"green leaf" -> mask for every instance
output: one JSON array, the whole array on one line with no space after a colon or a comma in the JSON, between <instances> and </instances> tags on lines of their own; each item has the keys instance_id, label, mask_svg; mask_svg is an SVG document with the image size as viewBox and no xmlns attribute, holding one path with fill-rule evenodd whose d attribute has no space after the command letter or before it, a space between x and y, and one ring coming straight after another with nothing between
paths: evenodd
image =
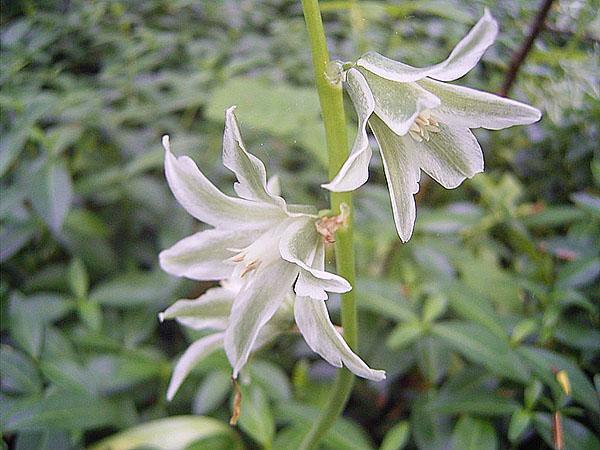
<instances>
[{"instance_id":1,"label":"green leaf","mask_svg":"<svg viewBox=\"0 0 600 450\"><path fill-rule=\"evenodd\" d=\"M590 213L597 218L600 218L600 197L586 192L579 192L571 195L571 200L578 206L586 211Z\"/></svg>"},{"instance_id":2,"label":"green leaf","mask_svg":"<svg viewBox=\"0 0 600 450\"><path fill-rule=\"evenodd\" d=\"M578 288L590 285L595 281L597 281L600 274L600 258L596 256L593 256L588 258L578 259L565 264L559 271L557 275L557 287L562 288Z\"/></svg>"},{"instance_id":3,"label":"green leaf","mask_svg":"<svg viewBox=\"0 0 600 450\"><path fill-rule=\"evenodd\" d=\"M87 450L128 450L143 447L149 447L162 450L183 450L195 442L201 440L222 435L234 438L235 434L229 426L213 418L198 416L174 416L144 423L109 437L91 446ZM236 439L236 444L234 448L241 449L240 442Z\"/></svg>"},{"instance_id":4,"label":"green leaf","mask_svg":"<svg viewBox=\"0 0 600 450\"><path fill-rule=\"evenodd\" d=\"M497 450L498 444L496 433L492 424L484 420L474 418L467 416L463 416L458 421L455 427L453 435L453 448L464 450Z\"/></svg>"},{"instance_id":5,"label":"green leaf","mask_svg":"<svg viewBox=\"0 0 600 450\"><path fill-rule=\"evenodd\" d=\"M91 292L89 299L102 305L116 306L126 308L138 306L147 306L150 304L162 304L170 302L175 289L179 283L179 281L161 272L132 272L124 275L120 275L110 280L96 286Z\"/></svg>"},{"instance_id":6,"label":"green leaf","mask_svg":"<svg viewBox=\"0 0 600 450\"><path fill-rule=\"evenodd\" d=\"M562 391L555 378L554 371L566 370L570 382L572 391L571 396L578 402L595 412L600 413L600 401L591 382L578 366L565 357L554 352L547 350L523 346L517 350L534 373L538 376L557 393Z\"/></svg>"},{"instance_id":7,"label":"green leaf","mask_svg":"<svg viewBox=\"0 0 600 450\"><path fill-rule=\"evenodd\" d=\"M1 409L1 428L3 432L11 432L24 430L41 431L51 428L62 430L82 430L93 429L110 425L116 425L120 423L119 410L116 405L106 400L70 392L56 391L44 398L34 397L19 400L13 403L7 408Z\"/></svg>"},{"instance_id":8,"label":"green leaf","mask_svg":"<svg viewBox=\"0 0 600 450\"><path fill-rule=\"evenodd\" d=\"M529 379L529 373L517 354L511 349L507 341L501 339L482 326L474 323L460 322L456 321L433 324L432 333L440 338L451 347L462 354L466 358L485 367L497 375L526 383Z\"/></svg>"},{"instance_id":9,"label":"green leaf","mask_svg":"<svg viewBox=\"0 0 600 450\"><path fill-rule=\"evenodd\" d=\"M325 166L327 162L327 157L325 151L325 137L324 130L320 121L320 110L318 98L314 89L296 87L282 82L275 83L268 80L245 77L229 79L215 90L206 110L207 118L222 124L225 110L233 104L237 105L236 113L243 128L257 129L276 136L299 141ZM306 139L315 136L319 139Z\"/></svg>"},{"instance_id":10,"label":"green leaf","mask_svg":"<svg viewBox=\"0 0 600 450\"><path fill-rule=\"evenodd\" d=\"M195 414L200 415L212 412L221 404L222 404L232 389L230 374L226 371L212 371L203 379L194 398L192 409Z\"/></svg>"},{"instance_id":11,"label":"green leaf","mask_svg":"<svg viewBox=\"0 0 600 450\"><path fill-rule=\"evenodd\" d=\"M401 294L399 285L390 283L382 282L379 280L373 280L359 279L356 289L358 294L358 307L395 320L402 321L418 321L418 316L412 309L407 301Z\"/></svg>"},{"instance_id":12,"label":"green leaf","mask_svg":"<svg viewBox=\"0 0 600 450\"><path fill-rule=\"evenodd\" d=\"M250 370L253 382L255 382L262 387L265 393L273 400L278 401L289 400L292 396L291 387L288 377L283 369L279 366L273 363L263 360L254 360L250 366Z\"/></svg>"},{"instance_id":13,"label":"green leaf","mask_svg":"<svg viewBox=\"0 0 600 450\"><path fill-rule=\"evenodd\" d=\"M0 369L2 388L2 392L10 392L28 394L40 394L42 387L42 383L37 370L32 360L20 352L7 345L2 345L0 353Z\"/></svg>"},{"instance_id":14,"label":"green leaf","mask_svg":"<svg viewBox=\"0 0 600 450\"><path fill-rule=\"evenodd\" d=\"M548 205L540 212L524 217L523 222L526 226L534 228L557 227L568 225L583 218L584 214L580 209L570 206L556 206Z\"/></svg>"},{"instance_id":15,"label":"green leaf","mask_svg":"<svg viewBox=\"0 0 600 450\"><path fill-rule=\"evenodd\" d=\"M10 298L9 313L10 320L9 324L10 334L16 344L34 358L38 359L42 351L44 330L44 324L28 307L26 299L18 293L14 293Z\"/></svg>"},{"instance_id":16,"label":"green leaf","mask_svg":"<svg viewBox=\"0 0 600 450\"><path fill-rule=\"evenodd\" d=\"M446 312L448 303L448 299L442 295L436 294L427 298L423 307L422 316L422 320L425 322L432 322L436 320L440 317Z\"/></svg>"},{"instance_id":17,"label":"green leaf","mask_svg":"<svg viewBox=\"0 0 600 450\"><path fill-rule=\"evenodd\" d=\"M392 349L396 350L407 346L417 340L423 334L423 328L420 322L413 321L413 322L404 323L397 326L390 334L386 341L386 345Z\"/></svg>"},{"instance_id":18,"label":"green leaf","mask_svg":"<svg viewBox=\"0 0 600 450\"><path fill-rule=\"evenodd\" d=\"M48 226L55 234L59 234L72 203L73 197L73 191L71 177L65 164L62 159L47 161L38 172L33 175L31 183L31 188L30 197L33 208L38 213Z\"/></svg>"},{"instance_id":19,"label":"green leaf","mask_svg":"<svg viewBox=\"0 0 600 450\"><path fill-rule=\"evenodd\" d=\"M512 413L520 406L515 401L480 389L473 391L462 391L455 393L449 393L441 394L435 399L431 401L428 405L431 411L438 413L451 414L474 414L490 416L504 416Z\"/></svg>"},{"instance_id":20,"label":"green leaf","mask_svg":"<svg viewBox=\"0 0 600 450\"><path fill-rule=\"evenodd\" d=\"M379 450L400 450L404 448L407 444L410 437L410 424L406 421L401 421L397 424L386 433L381 446Z\"/></svg>"},{"instance_id":21,"label":"green leaf","mask_svg":"<svg viewBox=\"0 0 600 450\"><path fill-rule=\"evenodd\" d=\"M255 441L264 447L271 448L275 433L275 425L273 415L266 396L262 390L256 386L249 386L247 389L242 387L242 402L241 411L238 423L241 429L251 437Z\"/></svg>"},{"instance_id":22,"label":"green leaf","mask_svg":"<svg viewBox=\"0 0 600 450\"><path fill-rule=\"evenodd\" d=\"M69 284L72 292L75 297L81 299L86 297L88 292L89 286L89 278L85 266L80 258L74 258L69 266L68 273Z\"/></svg>"},{"instance_id":23,"label":"green leaf","mask_svg":"<svg viewBox=\"0 0 600 450\"><path fill-rule=\"evenodd\" d=\"M528 411L523 409L519 409L513 413L509 424L508 433L509 440L514 443L517 442L531 423L532 413Z\"/></svg>"},{"instance_id":24,"label":"green leaf","mask_svg":"<svg viewBox=\"0 0 600 450\"><path fill-rule=\"evenodd\" d=\"M441 449L450 442L450 423L447 416L439 414L432 409L429 404L429 399L423 395L416 400L413 404L410 419L412 434L419 449Z\"/></svg>"}]
</instances>

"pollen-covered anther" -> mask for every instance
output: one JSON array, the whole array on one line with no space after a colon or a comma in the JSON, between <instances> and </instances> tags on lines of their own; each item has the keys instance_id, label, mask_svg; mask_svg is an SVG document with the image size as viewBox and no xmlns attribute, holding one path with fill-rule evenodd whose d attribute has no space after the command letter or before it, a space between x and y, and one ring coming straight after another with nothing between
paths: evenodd
<instances>
[{"instance_id":1,"label":"pollen-covered anther","mask_svg":"<svg viewBox=\"0 0 600 450\"><path fill-rule=\"evenodd\" d=\"M330 244L335 243L335 232L338 230L347 226L349 214L349 208L344 202L340 206L340 214L332 217L323 217L316 222L315 227L318 233L321 234L324 242Z\"/></svg>"},{"instance_id":2,"label":"pollen-covered anther","mask_svg":"<svg viewBox=\"0 0 600 450\"><path fill-rule=\"evenodd\" d=\"M256 269L257 269L261 262L257 259L255 259L246 264L239 277L243 277L248 273Z\"/></svg>"},{"instance_id":3,"label":"pollen-covered anther","mask_svg":"<svg viewBox=\"0 0 600 450\"><path fill-rule=\"evenodd\" d=\"M440 132L439 123L431 114L430 110L425 110L420 113L417 117L412 125L409 130L409 134L416 142L429 141L430 139L430 133L436 133Z\"/></svg>"}]
</instances>

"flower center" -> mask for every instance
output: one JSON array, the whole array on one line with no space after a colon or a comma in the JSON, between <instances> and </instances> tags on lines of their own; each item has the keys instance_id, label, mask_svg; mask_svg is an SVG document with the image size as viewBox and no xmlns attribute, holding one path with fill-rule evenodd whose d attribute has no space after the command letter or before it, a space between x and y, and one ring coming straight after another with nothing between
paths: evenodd
<instances>
[{"instance_id":1,"label":"flower center","mask_svg":"<svg viewBox=\"0 0 600 450\"><path fill-rule=\"evenodd\" d=\"M409 134L415 141L420 142L424 141L429 141L430 137L430 133L436 133L440 132L439 123L436 118L433 117L430 110L423 110L417 117L412 125L409 130Z\"/></svg>"},{"instance_id":2,"label":"flower center","mask_svg":"<svg viewBox=\"0 0 600 450\"><path fill-rule=\"evenodd\" d=\"M251 272L257 269L262 265L268 265L281 257L279 251L279 239L283 230L288 223L284 222L278 226L264 233L257 239L245 248L230 248L229 250L237 253L227 260L237 265L234 274L242 278Z\"/></svg>"}]
</instances>

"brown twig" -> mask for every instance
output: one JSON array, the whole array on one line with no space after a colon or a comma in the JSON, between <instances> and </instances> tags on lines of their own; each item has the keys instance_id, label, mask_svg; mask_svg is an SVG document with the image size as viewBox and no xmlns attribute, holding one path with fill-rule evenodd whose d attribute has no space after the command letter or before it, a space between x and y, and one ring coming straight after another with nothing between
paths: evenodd
<instances>
[{"instance_id":1,"label":"brown twig","mask_svg":"<svg viewBox=\"0 0 600 450\"><path fill-rule=\"evenodd\" d=\"M535 40L544 27L544 23L554 0L543 0L543 1L534 19L526 39L518 50L512 57L510 61L508 70L499 93L502 96L506 97L510 91L520 68L532 47Z\"/></svg>"}]
</instances>

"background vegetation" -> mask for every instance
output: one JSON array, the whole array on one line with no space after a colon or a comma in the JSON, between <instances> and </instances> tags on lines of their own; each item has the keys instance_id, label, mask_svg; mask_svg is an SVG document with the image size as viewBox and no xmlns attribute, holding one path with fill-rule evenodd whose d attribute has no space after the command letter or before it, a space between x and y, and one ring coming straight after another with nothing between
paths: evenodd
<instances>
[{"instance_id":1,"label":"background vegetation","mask_svg":"<svg viewBox=\"0 0 600 450\"><path fill-rule=\"evenodd\" d=\"M221 353L197 367L171 404L164 400L173 362L194 337L175 323L159 323L156 314L180 296L198 295L212 285L171 279L158 269L157 253L198 227L171 196L162 173L161 134L170 133L177 153L191 155L211 180L227 190L233 178L219 162L224 109L234 103L248 147L266 162L270 174L280 174L285 196L291 201L327 205L326 193L316 187L326 180L324 137L299 1L84 0L2 1L0 98L2 135L0 156L1 194L1 426L4 448L55 450L86 447L109 435L159 418L195 414L154 423L111 442L111 448L153 447L182 448L196 440L195 448L294 448L310 424L332 381L334 369L311 353L299 337L288 335L254 358L238 429L227 428L231 393L227 360ZM518 75L511 96L543 109L544 117L538 124L495 132L477 131L486 158L486 171L451 192L425 180L421 186L416 234L406 246L399 242L394 229L380 158L374 158L370 184L358 190L356 240L359 268L360 354L373 367L388 371L385 383L358 382L345 414L322 444L327 449L411 448L430 449L546 448L553 445L553 417L561 417L565 449L600 449L599 356L600 122L599 1L555 1L543 30ZM532 1L322 1L332 56L347 61L369 48L420 67L441 60L488 6L501 25L499 39L462 84L494 92L499 91L511 56L523 41L538 4ZM570 384L569 396L556 380L558 371L566 371ZM337 298L328 301L335 318Z\"/></svg>"}]
</instances>

